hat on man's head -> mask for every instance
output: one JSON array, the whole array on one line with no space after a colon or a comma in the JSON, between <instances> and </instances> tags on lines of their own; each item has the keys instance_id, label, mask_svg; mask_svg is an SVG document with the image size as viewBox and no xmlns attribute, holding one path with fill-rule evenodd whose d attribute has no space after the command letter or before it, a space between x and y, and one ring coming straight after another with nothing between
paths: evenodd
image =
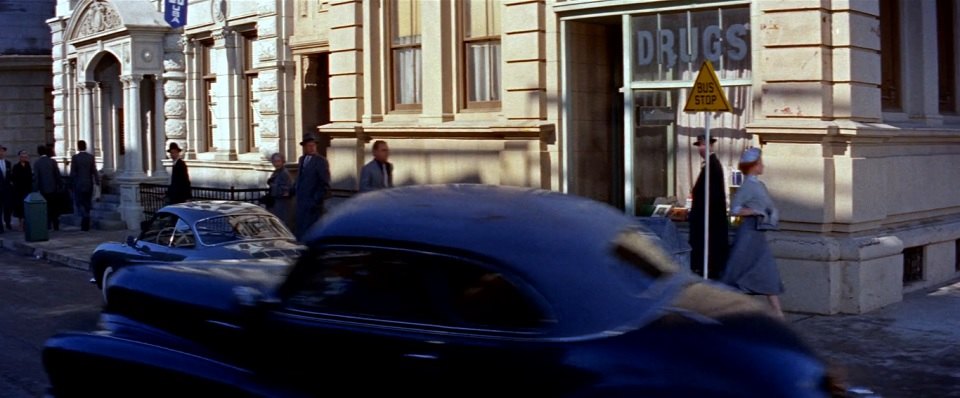
<instances>
[{"instance_id":1,"label":"hat on man's head","mask_svg":"<svg viewBox=\"0 0 960 398\"><path fill-rule=\"evenodd\" d=\"M702 146L705 140L705 135L699 135L696 141L691 145L696 146ZM710 143L712 144L717 142L717 140L714 136L710 138Z\"/></svg>"},{"instance_id":2,"label":"hat on man's head","mask_svg":"<svg viewBox=\"0 0 960 398\"><path fill-rule=\"evenodd\" d=\"M0 145L0 149L4 150L5 152L8 148L2 145Z\"/></svg>"},{"instance_id":3,"label":"hat on man's head","mask_svg":"<svg viewBox=\"0 0 960 398\"><path fill-rule=\"evenodd\" d=\"M300 143L300 145L304 145L309 142L317 142L317 140L314 134L312 133L305 133L303 139Z\"/></svg>"},{"instance_id":4,"label":"hat on man's head","mask_svg":"<svg viewBox=\"0 0 960 398\"><path fill-rule=\"evenodd\" d=\"M759 148L753 147L745 149L740 158L740 163L751 163L755 162L761 158L762 152Z\"/></svg>"},{"instance_id":5,"label":"hat on man's head","mask_svg":"<svg viewBox=\"0 0 960 398\"><path fill-rule=\"evenodd\" d=\"M182 150L176 142L171 142L167 151L168 153L174 151L182 152Z\"/></svg>"}]
</instances>

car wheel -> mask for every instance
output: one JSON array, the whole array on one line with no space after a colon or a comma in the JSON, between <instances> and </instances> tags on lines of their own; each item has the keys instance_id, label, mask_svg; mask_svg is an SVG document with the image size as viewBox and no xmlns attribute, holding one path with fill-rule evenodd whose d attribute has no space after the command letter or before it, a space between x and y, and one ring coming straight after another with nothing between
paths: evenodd
<instances>
[{"instance_id":1,"label":"car wheel","mask_svg":"<svg viewBox=\"0 0 960 398\"><path fill-rule=\"evenodd\" d=\"M101 277L100 282L102 295L104 303L108 302L107 301L107 287L108 279L112 274L114 272L114 268L111 266L106 266L103 271Z\"/></svg>"}]
</instances>

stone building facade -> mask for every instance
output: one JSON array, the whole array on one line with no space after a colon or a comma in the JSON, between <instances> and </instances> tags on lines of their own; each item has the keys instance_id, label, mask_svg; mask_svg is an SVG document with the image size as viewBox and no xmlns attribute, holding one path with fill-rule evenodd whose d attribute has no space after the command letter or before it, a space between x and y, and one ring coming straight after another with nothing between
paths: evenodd
<instances>
[{"instance_id":1,"label":"stone building facade","mask_svg":"<svg viewBox=\"0 0 960 398\"><path fill-rule=\"evenodd\" d=\"M192 176L199 185L262 186L271 168L266 157L277 151L294 161L304 132L322 136L335 188L356 190L360 167L369 160L373 140L389 141L397 185L462 182L536 187L585 196L617 206L629 214L643 214L664 198L684 203L699 172L700 160L691 144L705 128L705 115L683 113L682 108L701 62L712 61L734 111L709 115L720 159L733 184L738 154L748 146L762 146L768 167L764 178L783 212L783 230L769 234L788 290L782 299L787 309L823 313L860 313L900 300L904 292L927 287L958 276L957 248L960 231L960 119L958 115L957 0L749 1L489 0L338 0L190 1L187 27L171 31L162 20L162 1L61 0L50 24L53 32L55 133L66 154L78 136L93 142L104 171L123 194L124 216L130 226L140 215L134 186L143 181L166 181L164 150L172 141L186 148Z\"/></svg>"},{"instance_id":2,"label":"stone building facade","mask_svg":"<svg viewBox=\"0 0 960 398\"><path fill-rule=\"evenodd\" d=\"M53 16L55 4L54 0L0 0L0 116L0 144L8 148L7 157L12 162L16 161L18 150L25 150L35 157L37 146L53 140L53 120L51 74L51 45L45 20Z\"/></svg>"}]
</instances>

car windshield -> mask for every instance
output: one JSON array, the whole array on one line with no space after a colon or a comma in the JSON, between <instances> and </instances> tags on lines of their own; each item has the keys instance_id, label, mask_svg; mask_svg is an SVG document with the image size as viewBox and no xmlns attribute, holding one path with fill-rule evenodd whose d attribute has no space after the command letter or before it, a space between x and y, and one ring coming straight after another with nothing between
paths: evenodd
<instances>
[{"instance_id":1,"label":"car windshield","mask_svg":"<svg viewBox=\"0 0 960 398\"><path fill-rule=\"evenodd\" d=\"M294 239L293 235L274 216L254 214L239 214L213 217L196 222L196 228L200 241L206 245L215 245L233 242L264 239Z\"/></svg>"}]
</instances>

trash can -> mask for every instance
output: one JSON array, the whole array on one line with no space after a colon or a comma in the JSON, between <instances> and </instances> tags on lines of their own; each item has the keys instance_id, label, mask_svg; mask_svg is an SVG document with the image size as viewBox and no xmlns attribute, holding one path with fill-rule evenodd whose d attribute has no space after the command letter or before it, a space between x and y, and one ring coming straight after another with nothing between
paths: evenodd
<instances>
[{"instance_id":1,"label":"trash can","mask_svg":"<svg viewBox=\"0 0 960 398\"><path fill-rule=\"evenodd\" d=\"M31 192L24 200L24 225L25 239L28 242L45 241L49 240L48 232L47 203L43 196L38 192Z\"/></svg>"}]
</instances>

